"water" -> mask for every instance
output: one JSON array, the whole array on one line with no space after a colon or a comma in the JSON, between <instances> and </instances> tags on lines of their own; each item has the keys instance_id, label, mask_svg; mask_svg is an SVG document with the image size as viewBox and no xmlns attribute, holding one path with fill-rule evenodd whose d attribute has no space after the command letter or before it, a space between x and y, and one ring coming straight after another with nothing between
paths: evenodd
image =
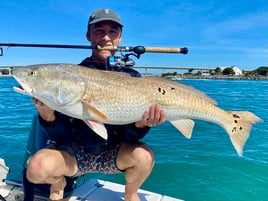
<instances>
[{"instance_id":1,"label":"water","mask_svg":"<svg viewBox=\"0 0 268 201\"><path fill-rule=\"evenodd\" d=\"M205 92L218 101L218 106L226 110L249 110L262 118L265 122L256 124L253 128L244 150L244 157L237 156L224 130L218 126L207 122L196 121L192 139L186 139L173 127L167 122L160 126L152 129L148 135L144 139L154 150L156 159L156 163L153 172L141 188L189 201L194 200L268 200L268 94L268 81L242 81L220 80L182 80L182 82L189 84ZM5 158L7 164L11 170L9 176L11 178L20 178L23 156L32 117L35 111L30 97L13 92L12 88L17 82L11 77L0 77L0 107L1 111L0 118L0 157ZM85 178L94 177L124 184L124 174L111 175L99 174L88 174Z\"/></svg>"}]
</instances>

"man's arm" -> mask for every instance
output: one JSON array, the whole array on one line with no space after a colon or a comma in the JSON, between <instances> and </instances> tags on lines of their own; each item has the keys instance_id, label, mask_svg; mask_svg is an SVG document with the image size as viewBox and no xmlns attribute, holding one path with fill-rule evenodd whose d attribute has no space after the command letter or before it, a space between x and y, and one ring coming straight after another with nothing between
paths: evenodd
<instances>
[{"instance_id":1,"label":"man's arm","mask_svg":"<svg viewBox=\"0 0 268 201\"><path fill-rule=\"evenodd\" d=\"M57 112L47 106L36 98L34 98L32 99L38 111L38 117L41 129L43 130L43 132L54 139L60 138L64 138L64 136L67 136L70 130L69 126L68 117Z\"/></svg>"}]
</instances>

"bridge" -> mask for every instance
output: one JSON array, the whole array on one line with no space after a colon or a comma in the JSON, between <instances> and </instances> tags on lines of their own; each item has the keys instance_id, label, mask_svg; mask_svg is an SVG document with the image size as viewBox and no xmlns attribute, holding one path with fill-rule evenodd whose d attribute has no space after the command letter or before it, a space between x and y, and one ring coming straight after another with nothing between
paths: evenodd
<instances>
[{"instance_id":1,"label":"bridge","mask_svg":"<svg viewBox=\"0 0 268 201\"><path fill-rule=\"evenodd\" d=\"M175 72L179 72L180 70L181 74L184 74L185 71L189 72L189 70L194 71L198 71L196 72L200 71L201 73L209 71L213 71L217 68L200 67L180 67L172 66L174 67L170 66L135 66L132 68L143 69L145 70L145 74L148 74L148 69L162 70L163 73L166 70L174 70Z\"/></svg>"},{"instance_id":2,"label":"bridge","mask_svg":"<svg viewBox=\"0 0 268 201\"><path fill-rule=\"evenodd\" d=\"M200 71L201 73L209 71L214 71L215 69L216 68L199 67L188 67L166 66L135 66L132 68L139 69L144 69L145 71L145 75L149 74L148 71L149 69L162 70L162 72L163 74L165 70L175 70L173 71L178 72L180 71L180 74L184 74L186 70L188 72L190 71L188 70L195 71ZM9 73L10 74L11 74L12 68L12 66L0 66L0 71L5 70L3 69L8 69Z\"/></svg>"}]
</instances>

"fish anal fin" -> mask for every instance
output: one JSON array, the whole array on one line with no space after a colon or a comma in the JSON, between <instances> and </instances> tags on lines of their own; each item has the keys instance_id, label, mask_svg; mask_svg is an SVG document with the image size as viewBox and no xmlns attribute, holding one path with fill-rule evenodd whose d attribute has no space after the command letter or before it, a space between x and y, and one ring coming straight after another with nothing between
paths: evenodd
<instances>
[{"instance_id":1,"label":"fish anal fin","mask_svg":"<svg viewBox=\"0 0 268 201\"><path fill-rule=\"evenodd\" d=\"M190 119L180 119L182 120L171 121L171 124L179 130L185 137L189 139L190 137L191 139L192 132L194 125L194 121Z\"/></svg>"},{"instance_id":2,"label":"fish anal fin","mask_svg":"<svg viewBox=\"0 0 268 201\"><path fill-rule=\"evenodd\" d=\"M107 140L108 136L107 131L104 125L104 124L101 123L96 121L90 120L84 120L87 125L97 134L104 139Z\"/></svg>"},{"instance_id":3,"label":"fish anal fin","mask_svg":"<svg viewBox=\"0 0 268 201\"><path fill-rule=\"evenodd\" d=\"M91 103L89 99L83 99L82 102L86 108L88 112L93 118L98 119L102 121L106 121L107 120L107 116L101 112L93 106L92 107Z\"/></svg>"}]
</instances>

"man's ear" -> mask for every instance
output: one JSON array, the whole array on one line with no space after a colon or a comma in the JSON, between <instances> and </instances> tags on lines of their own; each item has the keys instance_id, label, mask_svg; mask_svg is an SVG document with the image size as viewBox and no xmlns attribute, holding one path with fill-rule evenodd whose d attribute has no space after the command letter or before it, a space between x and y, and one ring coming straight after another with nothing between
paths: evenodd
<instances>
[{"instance_id":1,"label":"man's ear","mask_svg":"<svg viewBox=\"0 0 268 201\"><path fill-rule=\"evenodd\" d=\"M86 33L86 37L89 42L91 41L90 32L88 30Z\"/></svg>"},{"instance_id":2,"label":"man's ear","mask_svg":"<svg viewBox=\"0 0 268 201\"><path fill-rule=\"evenodd\" d=\"M119 42L120 45L122 41L122 33L121 31Z\"/></svg>"}]
</instances>

